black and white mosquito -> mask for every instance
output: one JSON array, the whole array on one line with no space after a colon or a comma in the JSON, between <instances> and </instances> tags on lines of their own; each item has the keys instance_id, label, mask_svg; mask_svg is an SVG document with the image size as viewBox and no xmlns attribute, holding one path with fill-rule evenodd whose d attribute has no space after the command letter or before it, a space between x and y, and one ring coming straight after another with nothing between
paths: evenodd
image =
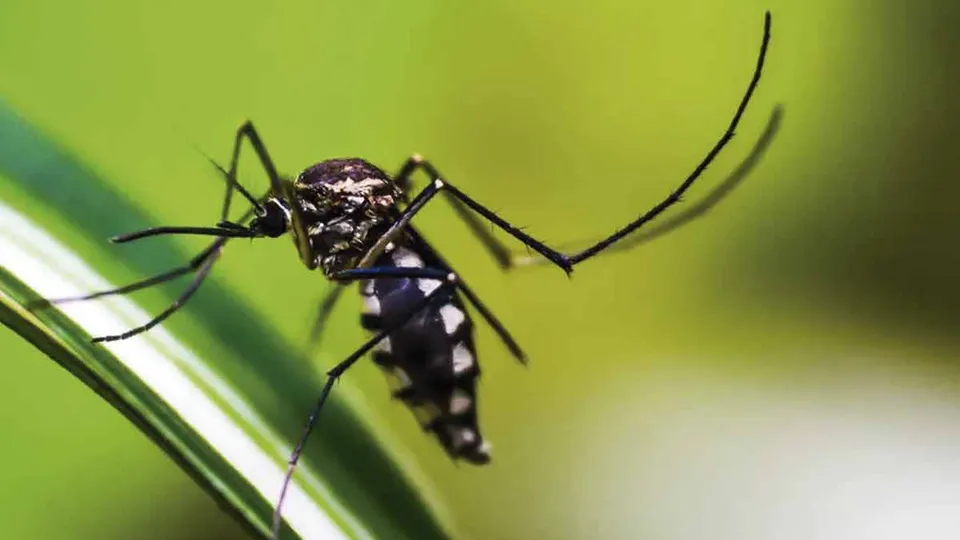
<instances>
[{"instance_id":1,"label":"black and white mosquito","mask_svg":"<svg viewBox=\"0 0 960 540\"><path fill-rule=\"evenodd\" d=\"M293 181L282 178L252 122L245 123L237 130L228 170L214 164L228 182L219 223L212 227L171 226L151 228L113 238L113 242L121 243L164 234L206 235L218 238L185 265L126 286L80 297L48 300L54 304L132 292L193 273L193 280L173 304L144 325L123 333L95 338L95 342L122 340L149 330L181 308L201 286L231 238L276 238L290 233L303 264L310 270L319 268L335 285L321 305L314 331L316 337L346 284L358 282L364 305L361 323L373 336L327 373L327 379L291 456L273 518L273 536L279 536L282 504L302 450L337 379L367 353L394 380L394 395L412 409L423 428L434 436L451 458L481 465L490 461L489 445L481 433L477 418L476 382L480 372L473 335L473 323L466 308L468 304L492 328L517 361L525 361L524 353L500 321L410 222L437 194L442 194L501 268L508 269L516 263L509 250L489 232L488 221L569 275L578 264L610 248L676 203L731 139L761 77L770 37L771 16L766 12L761 46L754 73L727 129L694 170L671 194L633 221L585 249L569 254L553 249L506 221L448 181L431 163L418 156L410 157L393 177L361 158L329 159L305 169ZM270 190L258 199L236 180L241 146L246 140L254 150L270 181ZM238 221L227 221L233 192L238 192L252 206ZM406 196L416 171L425 171L431 182L411 199Z\"/></svg>"}]
</instances>

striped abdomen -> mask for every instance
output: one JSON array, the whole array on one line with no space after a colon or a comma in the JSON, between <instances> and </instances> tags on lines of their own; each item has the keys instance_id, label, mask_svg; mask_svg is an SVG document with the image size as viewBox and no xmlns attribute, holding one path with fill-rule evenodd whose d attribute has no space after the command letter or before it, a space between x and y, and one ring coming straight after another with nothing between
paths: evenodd
<instances>
[{"instance_id":1,"label":"striped abdomen","mask_svg":"<svg viewBox=\"0 0 960 540\"><path fill-rule=\"evenodd\" d=\"M372 357L392 381L395 396L411 408L423 428L436 436L450 456L481 464L489 461L488 444L483 440L477 424L476 385L479 369L476 359L471 321L458 295L455 293L415 315L408 323L385 338L375 348ZM367 331L376 332L408 315L409 311L429 293L441 284L439 280L399 278L379 278L360 283L365 306L361 323ZM422 267L435 261L424 261L415 243L388 250L375 265L381 267Z\"/></svg>"}]
</instances>

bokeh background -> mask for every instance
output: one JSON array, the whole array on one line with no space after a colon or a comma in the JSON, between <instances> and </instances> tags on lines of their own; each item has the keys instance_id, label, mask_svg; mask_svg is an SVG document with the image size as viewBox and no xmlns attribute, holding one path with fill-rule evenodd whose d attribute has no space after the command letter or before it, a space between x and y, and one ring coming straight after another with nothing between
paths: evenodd
<instances>
[{"instance_id":1,"label":"bokeh background","mask_svg":"<svg viewBox=\"0 0 960 540\"><path fill-rule=\"evenodd\" d=\"M495 444L495 465L482 469L454 466L387 395L381 375L368 363L351 370L346 383L366 394L370 419L408 445L452 511L460 530L472 538L768 539L953 538L960 536L960 300L957 202L960 198L958 75L960 3L943 1L673 2L490 0L483 2L119 2L48 3L7 0L0 6L0 97L164 223L207 224L216 218L222 187L194 146L225 160L237 124L254 118L280 167L289 174L327 156L361 155L393 170L414 150L430 158L464 190L539 236L558 243L604 235L665 195L696 163L724 129L754 66L764 8L775 14L768 69L737 137L687 200L694 201L734 170L763 132L775 103L786 107L781 130L750 176L709 216L642 248L585 263L570 281L558 270L542 268L501 275L447 208L437 205L418 218L421 227L513 330L533 360L529 369L516 366L488 329L478 337L484 366L481 412L486 434ZM137 430L68 374L7 331L0 331L0 513L6 538L244 538L244 532ZM300 266L289 242L236 242L216 271L246 301L265 312L290 342L302 342L325 284ZM352 297L330 322L328 346L315 356L318 371L345 355L362 337ZM247 166L243 181L259 192L267 181ZM190 327L189 311L170 320L173 331ZM143 304L156 311L168 296L155 292Z\"/></svg>"}]
</instances>

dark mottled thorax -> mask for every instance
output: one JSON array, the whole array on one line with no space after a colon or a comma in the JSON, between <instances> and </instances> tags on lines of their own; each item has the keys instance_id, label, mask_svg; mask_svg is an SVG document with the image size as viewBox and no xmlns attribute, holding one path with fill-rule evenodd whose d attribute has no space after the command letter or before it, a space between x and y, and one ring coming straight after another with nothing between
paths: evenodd
<instances>
[{"instance_id":1,"label":"dark mottled thorax","mask_svg":"<svg viewBox=\"0 0 960 540\"><path fill-rule=\"evenodd\" d=\"M386 230L394 220L395 208L401 197L401 191L381 169L359 158L325 160L303 171L295 181L294 188L315 262L328 276L338 271L354 267L366 252Z\"/></svg>"}]
</instances>

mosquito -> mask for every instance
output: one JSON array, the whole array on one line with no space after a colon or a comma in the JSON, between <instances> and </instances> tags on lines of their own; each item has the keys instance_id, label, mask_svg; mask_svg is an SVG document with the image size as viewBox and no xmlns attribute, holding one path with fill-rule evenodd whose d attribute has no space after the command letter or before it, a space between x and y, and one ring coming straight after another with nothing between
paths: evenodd
<instances>
[{"instance_id":1,"label":"mosquito","mask_svg":"<svg viewBox=\"0 0 960 540\"><path fill-rule=\"evenodd\" d=\"M279 538L284 499L305 445L336 381L367 353L392 381L393 395L410 408L425 431L432 434L451 458L479 465L490 462L490 446L480 431L477 416L477 379L480 374L468 305L492 328L514 358L523 363L527 358L507 329L410 222L436 195L446 199L498 265L506 271L517 264L512 252L489 231L491 223L547 261L571 275L574 267L606 250L675 205L732 138L761 78L770 38L771 16L767 11L758 58L752 77L727 129L689 176L663 200L607 237L577 252L563 253L530 236L466 194L420 155L413 155L393 177L361 158L328 159L305 169L293 181L281 177L259 133L249 120L236 131L229 169L211 161L228 183L218 224L212 227L168 226L149 228L110 239L117 244L159 235L204 235L218 237L185 265L126 286L77 297L48 300L50 305L133 292L192 273L194 277L175 302L147 323L122 333L93 338L94 343L131 338L161 323L188 302L208 276L230 238L275 238L290 234L302 263L310 270L318 269L335 285L321 304L312 335L316 340L345 285L358 283L363 302L361 325L373 335L345 359L331 368L291 456L273 515L272 535ZM269 191L256 198L236 180L240 151L245 141L251 146L270 181ZM251 206L239 220L227 220L233 193L239 193ZM431 182L410 199L412 177L418 170L426 173Z\"/></svg>"}]
</instances>

